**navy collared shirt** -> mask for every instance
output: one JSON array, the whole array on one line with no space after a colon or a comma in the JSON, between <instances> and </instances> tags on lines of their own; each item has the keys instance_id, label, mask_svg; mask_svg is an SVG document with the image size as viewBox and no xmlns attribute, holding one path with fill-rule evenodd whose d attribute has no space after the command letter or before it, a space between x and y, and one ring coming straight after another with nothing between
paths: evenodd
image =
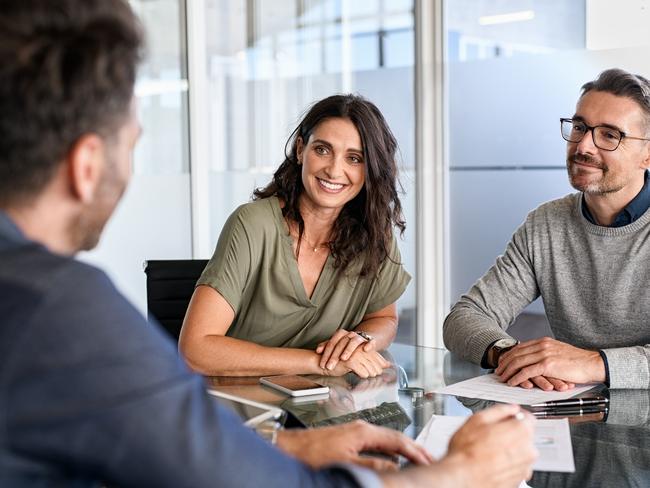
<instances>
[{"instance_id":1,"label":"navy collared shirt","mask_svg":"<svg viewBox=\"0 0 650 488\"><path fill-rule=\"evenodd\" d=\"M26 239L23 234L13 221L9 218L7 214L0 210L0 251L4 250L5 247L9 248L17 245L18 244L25 244L29 242ZM6 236L6 239L1 238Z\"/></svg>"},{"instance_id":2,"label":"navy collared shirt","mask_svg":"<svg viewBox=\"0 0 650 488\"><path fill-rule=\"evenodd\" d=\"M645 171L644 184L640 191L633 200L629 202L627 206L617 215L613 223L608 227L620 227L628 225L632 223L644 214L650 207L650 195L649 172ZM594 225L598 225L586 204L584 196L582 197L582 213L585 218Z\"/></svg>"}]
</instances>

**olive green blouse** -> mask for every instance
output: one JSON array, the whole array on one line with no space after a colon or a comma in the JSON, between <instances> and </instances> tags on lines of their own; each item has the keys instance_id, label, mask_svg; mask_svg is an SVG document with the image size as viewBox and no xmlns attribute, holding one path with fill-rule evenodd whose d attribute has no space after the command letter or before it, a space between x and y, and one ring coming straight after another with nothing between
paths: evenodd
<instances>
[{"instance_id":1,"label":"olive green blouse","mask_svg":"<svg viewBox=\"0 0 650 488\"><path fill-rule=\"evenodd\" d=\"M343 273L333 267L334 259L329 255L310 299L306 294L293 250L293 243L276 196L241 205L229 218L223 228L214 254L196 285L209 285L220 293L236 312L234 320L226 335L272 347L290 347L314 349L320 342L329 339L338 328L353 330L366 314L375 312L396 301L405 290L411 278L403 268L396 240L393 236L389 259L384 260L375 278L360 278L358 274L362 264L362 256L352 262Z\"/></svg>"}]
</instances>

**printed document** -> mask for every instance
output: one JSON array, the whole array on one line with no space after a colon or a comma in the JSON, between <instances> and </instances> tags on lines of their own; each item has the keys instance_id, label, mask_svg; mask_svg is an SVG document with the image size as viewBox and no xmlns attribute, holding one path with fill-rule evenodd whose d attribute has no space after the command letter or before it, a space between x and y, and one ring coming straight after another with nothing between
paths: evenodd
<instances>
[{"instance_id":1,"label":"printed document","mask_svg":"<svg viewBox=\"0 0 650 488\"><path fill-rule=\"evenodd\" d=\"M565 472L574 472L575 468L568 419L545 419L536 421L535 426L534 443L540 455L532 468L536 471ZM415 441L426 448L437 460L446 454L449 442L454 433L464 424L468 417L448 416L440 416L434 415L423 429Z\"/></svg>"},{"instance_id":2,"label":"printed document","mask_svg":"<svg viewBox=\"0 0 650 488\"><path fill-rule=\"evenodd\" d=\"M525 405L529 405L543 402L567 399L594 388L597 384L579 385L572 389L564 391L545 391L538 388L527 389L517 386L513 387L501 382L495 374L487 374L433 390L434 393L446 394L464 397Z\"/></svg>"}]
</instances>

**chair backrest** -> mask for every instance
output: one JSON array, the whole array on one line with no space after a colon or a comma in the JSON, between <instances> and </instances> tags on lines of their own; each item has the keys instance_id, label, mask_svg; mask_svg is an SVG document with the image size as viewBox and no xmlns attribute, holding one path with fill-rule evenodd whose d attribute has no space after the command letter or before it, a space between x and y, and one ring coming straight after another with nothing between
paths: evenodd
<instances>
[{"instance_id":1,"label":"chair backrest","mask_svg":"<svg viewBox=\"0 0 650 488\"><path fill-rule=\"evenodd\" d=\"M183 320L197 281L209 260L149 260L144 262L144 270L147 276L147 304L149 321L154 317L174 339L178 340Z\"/></svg>"}]
</instances>

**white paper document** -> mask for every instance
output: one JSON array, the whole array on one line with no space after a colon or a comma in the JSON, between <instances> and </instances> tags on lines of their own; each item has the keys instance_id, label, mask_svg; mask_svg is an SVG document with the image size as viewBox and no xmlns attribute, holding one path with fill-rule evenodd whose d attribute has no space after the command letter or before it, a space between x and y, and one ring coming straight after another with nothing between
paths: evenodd
<instances>
[{"instance_id":1,"label":"white paper document","mask_svg":"<svg viewBox=\"0 0 650 488\"><path fill-rule=\"evenodd\" d=\"M527 405L570 398L593 388L597 384L579 385L572 389L563 392L559 391L544 391L539 388L527 389L517 386L510 386L501 382L495 374L488 374L479 376L460 382L433 390L432 392L478 399L490 400L500 402Z\"/></svg>"},{"instance_id":2,"label":"white paper document","mask_svg":"<svg viewBox=\"0 0 650 488\"><path fill-rule=\"evenodd\" d=\"M537 420L535 426L534 443L540 455L532 468L536 471L567 472L574 472L575 468L568 419L551 419ZM423 429L415 441L426 448L437 460L446 454L449 442L454 433L464 424L468 417L446 416L438 416L434 415Z\"/></svg>"}]
</instances>

